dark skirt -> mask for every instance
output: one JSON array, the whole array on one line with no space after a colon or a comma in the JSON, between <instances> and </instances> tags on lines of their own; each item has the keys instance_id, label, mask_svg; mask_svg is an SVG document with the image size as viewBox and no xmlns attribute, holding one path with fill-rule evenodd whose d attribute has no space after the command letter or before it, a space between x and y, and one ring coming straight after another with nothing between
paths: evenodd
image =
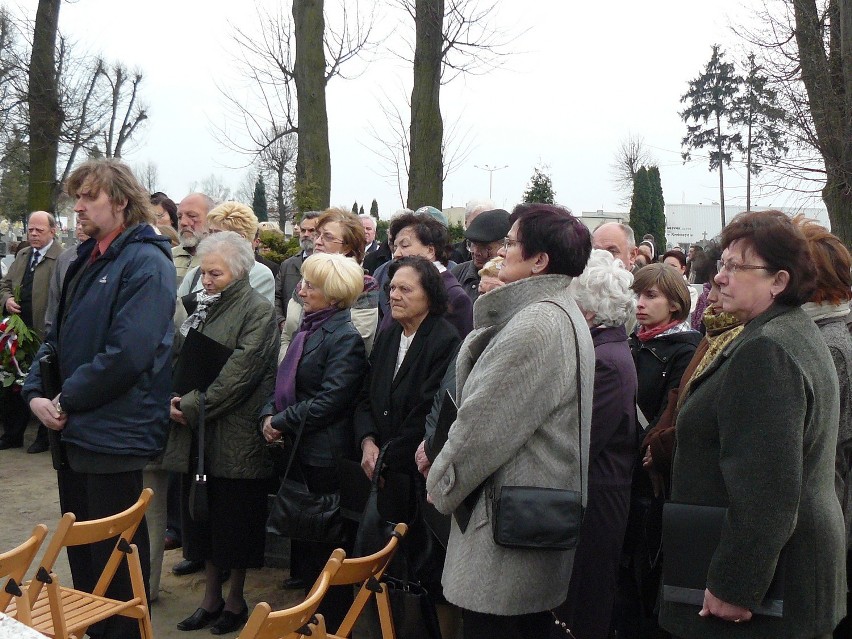
<instances>
[{"instance_id":1,"label":"dark skirt","mask_svg":"<svg viewBox=\"0 0 852 639\"><path fill-rule=\"evenodd\" d=\"M209 520L205 522L196 522L189 516L188 499L193 476L184 474L181 483L181 502L183 533L183 550L185 558L194 561L210 561L217 567L223 569L236 569L259 568L264 565L265 529L267 517L267 496L269 484L269 479L230 479L208 476Z\"/></svg>"}]
</instances>

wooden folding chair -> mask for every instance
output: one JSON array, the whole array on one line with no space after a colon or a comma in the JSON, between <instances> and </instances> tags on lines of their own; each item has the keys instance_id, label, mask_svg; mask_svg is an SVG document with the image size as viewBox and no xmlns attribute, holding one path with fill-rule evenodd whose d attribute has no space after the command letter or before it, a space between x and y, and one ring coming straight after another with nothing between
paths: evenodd
<instances>
[{"instance_id":1,"label":"wooden folding chair","mask_svg":"<svg viewBox=\"0 0 852 639\"><path fill-rule=\"evenodd\" d=\"M375 597L383 639L395 639L396 635L393 623L387 586L381 579L398 549L401 540L408 530L406 524L400 523L395 526L388 544L379 552L365 557L346 559L332 581L330 586L360 585L359 591L353 603L335 634L328 634L329 639L346 639L351 636L355 623L364 610L370 598Z\"/></svg>"},{"instance_id":2,"label":"wooden folding chair","mask_svg":"<svg viewBox=\"0 0 852 639\"><path fill-rule=\"evenodd\" d=\"M44 524L39 524L34 528L30 538L14 549L0 555L0 580L5 580L2 591L0 591L0 612L7 612L11 601L15 597L15 604L14 615L10 611L10 616L27 625L32 625L31 608L28 589L22 589L24 577L47 534L48 530Z\"/></svg>"},{"instance_id":3,"label":"wooden folding chair","mask_svg":"<svg viewBox=\"0 0 852 639\"><path fill-rule=\"evenodd\" d=\"M32 605L32 627L46 636L58 639L81 639L90 625L117 615L137 619L142 639L153 639L153 635L138 549L131 541L141 522L153 493L150 488L145 488L136 503L125 511L101 519L78 522L72 513L66 513L61 519L59 525L46 550L35 578L28 583L28 595ZM112 539L119 537L92 593L61 586L52 569L62 549L71 546L87 545ZM133 596L129 601L115 600L104 596L121 562L127 560Z\"/></svg>"},{"instance_id":4,"label":"wooden folding chair","mask_svg":"<svg viewBox=\"0 0 852 639\"><path fill-rule=\"evenodd\" d=\"M296 606L283 610L273 612L268 603L262 602L255 607L238 639L285 639L308 636L314 639L323 639L327 637L324 620L316 612L336 574L339 570L345 557L345 552L341 549L336 549L331 555L326 565L304 601Z\"/></svg>"}]
</instances>

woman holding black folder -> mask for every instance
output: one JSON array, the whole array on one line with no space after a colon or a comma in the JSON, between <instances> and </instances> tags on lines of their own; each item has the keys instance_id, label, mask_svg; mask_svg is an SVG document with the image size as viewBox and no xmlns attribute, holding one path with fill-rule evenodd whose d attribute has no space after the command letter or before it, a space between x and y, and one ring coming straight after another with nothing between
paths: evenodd
<instances>
[{"instance_id":1,"label":"woman holding black folder","mask_svg":"<svg viewBox=\"0 0 852 639\"><path fill-rule=\"evenodd\" d=\"M677 443L672 472L672 512L679 512L687 543L676 534L676 520L664 517L664 559L660 625L677 637L696 638L738 637L827 638L843 616L845 605L844 557L845 549L844 522L834 486L834 458L839 409L838 383L831 355L816 325L800 307L815 289L815 272L803 235L782 212L744 212L722 231L722 256L717 277L722 308L744 322L742 333L702 372L693 379L677 419ZM687 583L682 572L702 550L697 545L714 534L696 524L708 511L707 506L719 509L717 543L708 540L706 578ZM686 547L681 555L667 548ZM689 604L693 592L699 599Z\"/></svg>"},{"instance_id":2,"label":"woman holding black folder","mask_svg":"<svg viewBox=\"0 0 852 639\"><path fill-rule=\"evenodd\" d=\"M218 373L202 393L197 387L171 399L172 433L166 455L182 456L184 471L196 472L196 465L190 465L189 433L199 434L201 424L204 432L204 472L207 478L209 516L204 520L190 513L190 489L195 475L185 474L182 489L182 514L184 554L188 560L205 561L205 592L199 607L194 613L176 625L180 631L198 630L212 623L212 634L225 634L237 630L247 619L248 607L243 595L246 568L261 568L264 559L266 507L269 480L274 470L263 441L257 432L257 418L273 387L278 339L278 329L271 303L252 288L248 276L254 264L253 248L245 238L230 230L205 237L198 247L202 285L197 306L176 335L175 346L179 351L174 384L179 385L178 373L187 363L199 368L213 367L211 359L224 348L232 351L224 362L217 357ZM231 571L228 595L223 599L221 573L224 568ZM190 341L202 346L190 353Z\"/></svg>"}]
</instances>

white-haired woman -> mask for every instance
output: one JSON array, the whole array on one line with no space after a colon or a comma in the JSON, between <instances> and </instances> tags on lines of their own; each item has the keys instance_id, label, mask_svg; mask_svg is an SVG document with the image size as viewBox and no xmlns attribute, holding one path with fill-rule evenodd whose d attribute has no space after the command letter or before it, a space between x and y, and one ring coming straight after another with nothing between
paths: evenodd
<instances>
[{"instance_id":1,"label":"white-haired woman","mask_svg":"<svg viewBox=\"0 0 852 639\"><path fill-rule=\"evenodd\" d=\"M205 424L205 467L208 483L208 521L193 521L188 512L189 475L185 474L182 490L183 547L185 558L194 561L205 561L206 584L203 599L197 611L177 625L180 630L196 630L214 622L211 632L221 634L233 632L245 622L249 610L242 594L246 568L261 568L264 559L266 504L269 479L273 473L273 466L263 441L257 434L257 418L274 385L278 330L271 303L251 287L248 276L255 262L252 246L239 234L227 230L207 237L198 246L200 280L204 287L194 311L182 325L174 340L179 359L193 355L181 350L190 328L232 350L232 354L204 394ZM182 436L182 444L171 439L167 457L179 456L184 474L188 471L190 453L189 434L199 423L201 393L196 389L171 399L171 420L177 423L171 435ZM232 571L227 599L222 598L221 568Z\"/></svg>"},{"instance_id":2,"label":"white-haired woman","mask_svg":"<svg viewBox=\"0 0 852 639\"><path fill-rule=\"evenodd\" d=\"M571 629L575 636L587 639L604 639L610 636L610 621L615 596L619 564L630 502L632 476L638 443L638 431L635 423L637 379L624 322L636 311L631 285L634 277L606 250L593 250L583 274L572 281L569 289L587 321L595 348L595 374L588 472L588 500L575 557L566 603L556 611L557 617ZM557 636L565 637L564 630L558 629Z\"/></svg>"},{"instance_id":3,"label":"white-haired woman","mask_svg":"<svg viewBox=\"0 0 852 639\"><path fill-rule=\"evenodd\" d=\"M304 260L301 271L303 278L297 290L302 303L302 320L278 369L274 393L261 412L263 435L268 442L278 441L284 435L294 438L304 422L304 429L296 455L301 474L310 490L319 493L331 493L341 489L335 461L342 455L354 450L352 422L353 408L368 368L365 343L352 321L350 309L363 292L364 284L363 270L356 261L342 254L316 253ZM296 540L291 540L292 574L295 569L310 588L335 547L346 545L343 538L335 545ZM338 628L353 599L352 588L335 586L327 593L320 610L331 628Z\"/></svg>"}]
</instances>

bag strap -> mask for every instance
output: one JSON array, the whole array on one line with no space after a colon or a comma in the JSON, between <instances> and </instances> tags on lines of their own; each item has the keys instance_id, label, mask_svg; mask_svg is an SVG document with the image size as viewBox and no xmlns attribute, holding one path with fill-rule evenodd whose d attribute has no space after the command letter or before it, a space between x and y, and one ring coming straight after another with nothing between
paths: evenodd
<instances>
[{"instance_id":1,"label":"bag strap","mask_svg":"<svg viewBox=\"0 0 852 639\"><path fill-rule=\"evenodd\" d=\"M295 439L284 474L282 479L286 479L288 475L298 449L299 444L301 440L306 423L307 418L310 407L314 399L309 400L305 411L300 422L300 426Z\"/></svg>"},{"instance_id":2,"label":"bag strap","mask_svg":"<svg viewBox=\"0 0 852 639\"><path fill-rule=\"evenodd\" d=\"M576 377L576 387L578 411L579 420L578 429L578 436L580 464L581 501L584 494L584 476L582 464L583 460L582 437L582 420L581 381L580 377L581 373L581 365L578 332L574 321L567 309L557 302L552 300L544 300L545 303L549 303L561 309L566 315L571 325L575 344L575 359L577 368Z\"/></svg>"},{"instance_id":3,"label":"bag strap","mask_svg":"<svg viewBox=\"0 0 852 639\"><path fill-rule=\"evenodd\" d=\"M206 476L204 470L205 436L205 402L206 400L205 393L201 392L199 396L198 434L198 454L196 480L206 482Z\"/></svg>"}]
</instances>

